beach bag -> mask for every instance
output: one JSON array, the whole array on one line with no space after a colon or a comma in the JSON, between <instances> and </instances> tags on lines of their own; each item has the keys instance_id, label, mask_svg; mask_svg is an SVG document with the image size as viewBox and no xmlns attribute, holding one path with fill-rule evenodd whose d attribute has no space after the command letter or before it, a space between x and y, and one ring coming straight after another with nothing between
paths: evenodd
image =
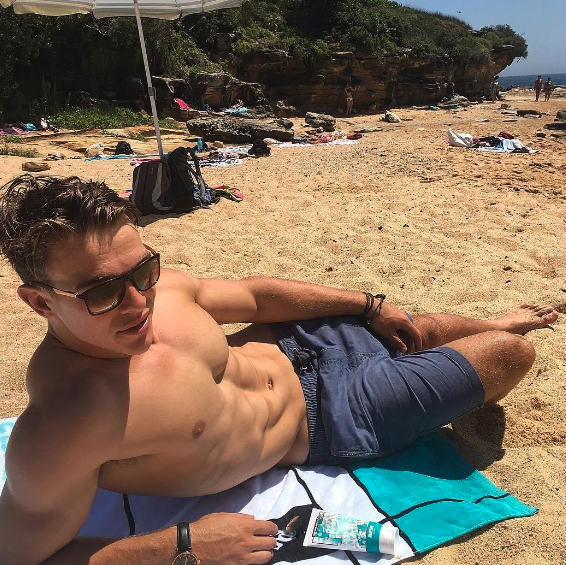
<instances>
[{"instance_id":1,"label":"beach bag","mask_svg":"<svg viewBox=\"0 0 566 565\"><path fill-rule=\"evenodd\" d=\"M196 206L202 207L206 207L211 204L218 202L219 198L207 184L202 176L199 163L199 159L194 149L187 147L180 147L164 156L164 160L168 165L170 169L173 186L173 192L177 199L179 211L186 211Z\"/></svg>"},{"instance_id":2,"label":"beach bag","mask_svg":"<svg viewBox=\"0 0 566 565\"><path fill-rule=\"evenodd\" d=\"M450 146L467 148L472 147L473 143L473 136L469 134L465 133L457 133L450 129L448 131L448 142Z\"/></svg>"},{"instance_id":3,"label":"beach bag","mask_svg":"<svg viewBox=\"0 0 566 565\"><path fill-rule=\"evenodd\" d=\"M400 117L394 113L388 110L386 110L383 120L384 121L391 123L400 123L401 121Z\"/></svg>"},{"instance_id":4,"label":"beach bag","mask_svg":"<svg viewBox=\"0 0 566 565\"><path fill-rule=\"evenodd\" d=\"M173 192L173 186L169 166L161 160L154 160L141 163L133 170L133 184L130 199L136 206L139 210L142 216L150 214L165 214L174 212L177 204L177 199Z\"/></svg>"},{"instance_id":5,"label":"beach bag","mask_svg":"<svg viewBox=\"0 0 566 565\"><path fill-rule=\"evenodd\" d=\"M263 139L258 139L253 142L252 147L248 151L248 155L259 156L269 156L271 153L271 149Z\"/></svg>"},{"instance_id":6,"label":"beach bag","mask_svg":"<svg viewBox=\"0 0 566 565\"><path fill-rule=\"evenodd\" d=\"M133 151L130 144L128 142L124 141L119 141L116 146L114 153L116 155L129 155L133 154Z\"/></svg>"}]
</instances>

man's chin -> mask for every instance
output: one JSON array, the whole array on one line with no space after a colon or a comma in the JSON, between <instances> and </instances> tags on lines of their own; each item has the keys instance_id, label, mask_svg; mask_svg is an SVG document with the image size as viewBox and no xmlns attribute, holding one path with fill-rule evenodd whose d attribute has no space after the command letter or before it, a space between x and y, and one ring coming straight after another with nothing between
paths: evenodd
<instances>
[{"instance_id":1,"label":"man's chin","mask_svg":"<svg viewBox=\"0 0 566 565\"><path fill-rule=\"evenodd\" d=\"M123 335L121 331L118 334L118 339L117 348L120 352L130 356L140 355L148 351L152 344L153 340L153 329L151 324L147 331L141 335L134 336L128 335Z\"/></svg>"}]
</instances>

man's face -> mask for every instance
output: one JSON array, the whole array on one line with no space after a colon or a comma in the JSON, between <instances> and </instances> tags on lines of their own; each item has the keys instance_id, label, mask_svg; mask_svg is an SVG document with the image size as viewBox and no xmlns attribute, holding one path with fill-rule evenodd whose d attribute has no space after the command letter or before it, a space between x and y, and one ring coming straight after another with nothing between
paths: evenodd
<instances>
[{"instance_id":1,"label":"man's face","mask_svg":"<svg viewBox=\"0 0 566 565\"><path fill-rule=\"evenodd\" d=\"M90 315L83 300L57 295L48 301L54 316L50 320L53 331L66 344L82 353L98 357L129 356L143 353L150 347L153 337L152 314L156 291L155 287L141 293L128 280L123 301L114 310L95 316ZM107 279L125 274L149 256L150 252L145 248L135 227L128 223L122 222L103 231L92 232L83 237L71 236L51 248L48 262L49 284L59 289L81 293Z\"/></svg>"}]
</instances>

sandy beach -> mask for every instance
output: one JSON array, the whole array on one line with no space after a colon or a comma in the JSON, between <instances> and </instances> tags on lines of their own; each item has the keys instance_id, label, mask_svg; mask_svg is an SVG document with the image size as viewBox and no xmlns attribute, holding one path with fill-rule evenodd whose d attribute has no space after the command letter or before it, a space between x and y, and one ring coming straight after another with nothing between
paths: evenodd
<instances>
[{"instance_id":1,"label":"sandy beach","mask_svg":"<svg viewBox=\"0 0 566 565\"><path fill-rule=\"evenodd\" d=\"M534 94L523 91L508 95L506 103L520 109L535 108L548 114L539 119L519 118L502 114L498 104L486 103L458 111L403 108L394 111L405 120L398 125L381 122L381 115L338 119L337 128L345 131L382 126L382 131L364 134L357 145L274 148L270 158L246 159L240 166L203 169L205 179L211 187L225 183L245 193L241 203L223 199L211 208L180 216L150 217L142 229L143 239L161 253L163 265L204 277L238 278L258 274L297 279L344 288L386 293L389 301L411 313L445 312L473 317L496 317L524 303L545 303L566 314L566 137L554 139L542 124L553 121L557 111L566 108L566 98L534 103ZM499 406L481 409L443 430L465 458L498 485L541 511L532 518L506 521L459 540L419 559L425 565L565 565L566 557L566 321L562 315L552 328L535 331L526 336L538 352L533 370ZM25 370L30 357L43 336L46 324L16 297L17 277L6 263L0 261L0 417L16 416L26 407ZM127 160L95 162L67 159L50 162L50 175L73 175L105 181L114 188L130 187L132 170ZM536 154L491 154L447 146L446 133L449 128L479 137L510 131L526 145L541 151ZM21 173L21 164L31 159L0 156L0 185ZM57 151L76 156L69 148L34 139L25 146L36 146L42 157ZM190 143L184 135L166 134L166 149ZM142 145L146 153L156 150L152 141ZM534 135L541 130L548 135L543 139ZM228 334L237 326L225 326Z\"/></svg>"}]
</instances>

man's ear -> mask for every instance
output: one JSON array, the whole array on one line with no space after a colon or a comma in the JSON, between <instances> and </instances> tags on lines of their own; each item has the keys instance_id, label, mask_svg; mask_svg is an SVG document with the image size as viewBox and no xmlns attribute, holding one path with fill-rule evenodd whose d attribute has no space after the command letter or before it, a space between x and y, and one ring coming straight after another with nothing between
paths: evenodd
<instances>
[{"instance_id":1,"label":"man's ear","mask_svg":"<svg viewBox=\"0 0 566 565\"><path fill-rule=\"evenodd\" d=\"M27 304L37 313L41 316L47 319L51 319L56 317L56 315L51 308L49 304L50 300L45 296L48 294L46 290L43 290L35 286L26 284L23 284L18 287L17 291L20 298Z\"/></svg>"}]
</instances>

